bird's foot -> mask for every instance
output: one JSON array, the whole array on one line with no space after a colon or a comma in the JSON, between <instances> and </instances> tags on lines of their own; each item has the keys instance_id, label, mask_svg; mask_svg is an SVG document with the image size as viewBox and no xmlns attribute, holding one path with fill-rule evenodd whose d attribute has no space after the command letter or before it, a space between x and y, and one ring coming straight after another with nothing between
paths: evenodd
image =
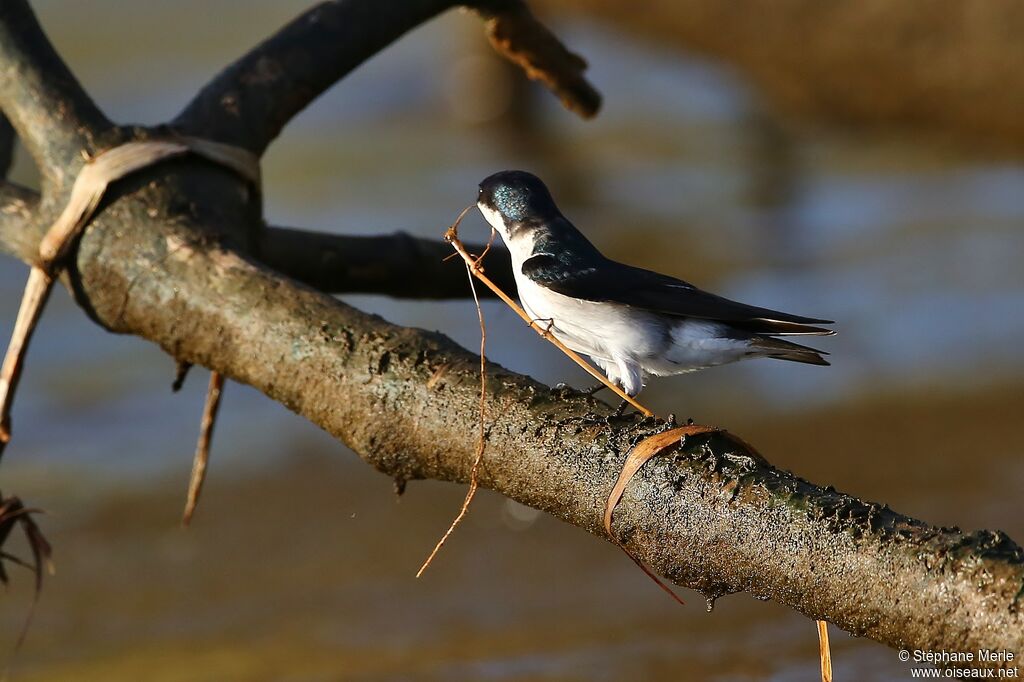
<instances>
[{"instance_id":1,"label":"bird's foot","mask_svg":"<svg viewBox=\"0 0 1024 682\"><path fill-rule=\"evenodd\" d=\"M536 330L545 338L550 338L552 335L552 331L554 324L554 318L537 318L530 321L530 327ZM540 323L546 323L542 329Z\"/></svg>"}]
</instances>

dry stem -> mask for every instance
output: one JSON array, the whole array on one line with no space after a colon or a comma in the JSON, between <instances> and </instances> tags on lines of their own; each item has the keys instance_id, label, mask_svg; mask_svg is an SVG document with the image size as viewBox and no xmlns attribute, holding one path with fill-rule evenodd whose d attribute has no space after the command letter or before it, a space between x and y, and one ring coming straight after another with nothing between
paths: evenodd
<instances>
[{"instance_id":1,"label":"dry stem","mask_svg":"<svg viewBox=\"0 0 1024 682\"><path fill-rule=\"evenodd\" d=\"M0 455L11 437L10 413L16 389L22 372L27 347L52 288L53 281L44 269L34 265L31 269L3 365L0 369Z\"/></svg>"},{"instance_id":2,"label":"dry stem","mask_svg":"<svg viewBox=\"0 0 1024 682\"><path fill-rule=\"evenodd\" d=\"M197 505L205 478L209 455L212 436L219 407L225 379L223 373L211 372L201 425L200 433L194 458L182 521L183 526L189 525Z\"/></svg>"},{"instance_id":3,"label":"dry stem","mask_svg":"<svg viewBox=\"0 0 1024 682\"><path fill-rule=\"evenodd\" d=\"M467 275L477 312L481 334L480 349L480 389L479 412L479 437L477 449L471 470L469 489L458 514L416 574L417 579L421 576L466 514L478 488L478 473L486 445L485 432L486 361L485 351L486 345L486 327L481 307L473 279L471 264L466 262ZM491 238L480 256L473 261L474 266L486 255L492 245L495 234L492 228ZM455 229L472 206L465 208L450 229Z\"/></svg>"}]
</instances>

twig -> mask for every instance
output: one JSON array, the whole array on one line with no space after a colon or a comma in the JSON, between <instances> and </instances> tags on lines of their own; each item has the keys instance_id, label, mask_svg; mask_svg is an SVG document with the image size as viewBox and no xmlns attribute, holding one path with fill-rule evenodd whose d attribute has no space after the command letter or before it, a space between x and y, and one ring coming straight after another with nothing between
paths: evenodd
<instances>
[{"instance_id":1,"label":"twig","mask_svg":"<svg viewBox=\"0 0 1024 682\"><path fill-rule=\"evenodd\" d=\"M209 458L210 446L225 380L224 375L218 372L211 372L203 415L201 421L200 433L196 448L182 521L183 526L189 525L197 505L205 479L206 471Z\"/></svg>"},{"instance_id":2,"label":"twig","mask_svg":"<svg viewBox=\"0 0 1024 682\"><path fill-rule=\"evenodd\" d=\"M417 579L421 576L466 514L478 488L478 470L486 447L485 426L486 370L486 328L482 310L473 279L471 264L466 262L466 271L478 317L481 335L480 348L479 440L473 464L471 470L469 488L459 512L416 574ZM495 234L492 229L491 239L475 262L483 258L491 247ZM457 226L472 206L463 210L452 227Z\"/></svg>"},{"instance_id":3,"label":"twig","mask_svg":"<svg viewBox=\"0 0 1024 682\"><path fill-rule=\"evenodd\" d=\"M193 365L189 362L179 360L176 364L176 368L175 377L172 383L172 392L177 392L181 390L187 377L189 371Z\"/></svg>"},{"instance_id":4,"label":"twig","mask_svg":"<svg viewBox=\"0 0 1024 682\"><path fill-rule=\"evenodd\" d=\"M639 403L584 360L547 331L535 325L535 321L517 304L484 274L484 270L479 263L479 259L475 259L468 253L458 237L457 229L460 221L465 214L473 206L469 206L460 214L459 218L447 231L444 236L445 240L450 243L468 265L472 274L489 288L511 308L533 329L540 335L558 348L592 376L600 381L621 398L626 401L645 416L653 416L653 412Z\"/></svg>"},{"instance_id":5,"label":"twig","mask_svg":"<svg viewBox=\"0 0 1024 682\"><path fill-rule=\"evenodd\" d=\"M0 456L11 437L11 426L10 413L14 397L24 364L25 353L54 282L42 267L33 266L30 271L10 342L0 373Z\"/></svg>"},{"instance_id":6,"label":"twig","mask_svg":"<svg viewBox=\"0 0 1024 682\"><path fill-rule=\"evenodd\" d=\"M819 641L819 651L821 667L821 676L822 682L832 682L833 678L829 638L827 626L827 621L821 620L816 621Z\"/></svg>"},{"instance_id":7,"label":"twig","mask_svg":"<svg viewBox=\"0 0 1024 682\"><path fill-rule=\"evenodd\" d=\"M478 8L479 13L487 18L485 26L486 33L495 50L522 68L529 78L540 81L558 97L566 108L585 118L594 117L601 105L601 94L582 76L588 65L584 59L569 50L542 24L535 17L525 3L512 3L493 14Z\"/></svg>"}]
</instances>

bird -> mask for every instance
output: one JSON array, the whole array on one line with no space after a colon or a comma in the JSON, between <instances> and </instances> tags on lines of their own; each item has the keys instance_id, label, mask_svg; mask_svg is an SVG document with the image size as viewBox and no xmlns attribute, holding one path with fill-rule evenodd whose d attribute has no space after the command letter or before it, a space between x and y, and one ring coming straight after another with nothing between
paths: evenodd
<instances>
[{"instance_id":1,"label":"bird","mask_svg":"<svg viewBox=\"0 0 1024 682\"><path fill-rule=\"evenodd\" d=\"M826 352L778 338L782 336L824 336L836 333L822 325L834 325L832 320L805 317L741 303L706 292L681 279L621 263L604 256L559 210L546 186L538 177L526 171L508 170L492 174L479 184L477 208L509 249L521 306L537 325L574 351L589 356L611 382L632 398L641 391L647 378L682 374L750 358L764 357L822 366L829 365Z\"/></svg>"}]
</instances>

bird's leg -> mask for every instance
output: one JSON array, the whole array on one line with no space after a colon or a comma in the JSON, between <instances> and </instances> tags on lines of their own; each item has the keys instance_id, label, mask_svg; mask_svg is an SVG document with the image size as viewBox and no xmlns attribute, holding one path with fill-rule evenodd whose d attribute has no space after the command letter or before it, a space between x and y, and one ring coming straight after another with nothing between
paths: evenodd
<instances>
[{"instance_id":1,"label":"bird's leg","mask_svg":"<svg viewBox=\"0 0 1024 682\"><path fill-rule=\"evenodd\" d=\"M531 328L537 329L544 338L550 338L554 323L554 318L537 318L531 320L530 324ZM544 321L546 324L542 332L539 323Z\"/></svg>"},{"instance_id":2,"label":"bird's leg","mask_svg":"<svg viewBox=\"0 0 1024 682\"><path fill-rule=\"evenodd\" d=\"M584 390L584 394L585 393L592 396L602 389L607 388L607 386L605 383L601 382Z\"/></svg>"},{"instance_id":3,"label":"bird's leg","mask_svg":"<svg viewBox=\"0 0 1024 682\"><path fill-rule=\"evenodd\" d=\"M621 417L629 404L628 400L622 400L614 413L613 417Z\"/></svg>"}]
</instances>

